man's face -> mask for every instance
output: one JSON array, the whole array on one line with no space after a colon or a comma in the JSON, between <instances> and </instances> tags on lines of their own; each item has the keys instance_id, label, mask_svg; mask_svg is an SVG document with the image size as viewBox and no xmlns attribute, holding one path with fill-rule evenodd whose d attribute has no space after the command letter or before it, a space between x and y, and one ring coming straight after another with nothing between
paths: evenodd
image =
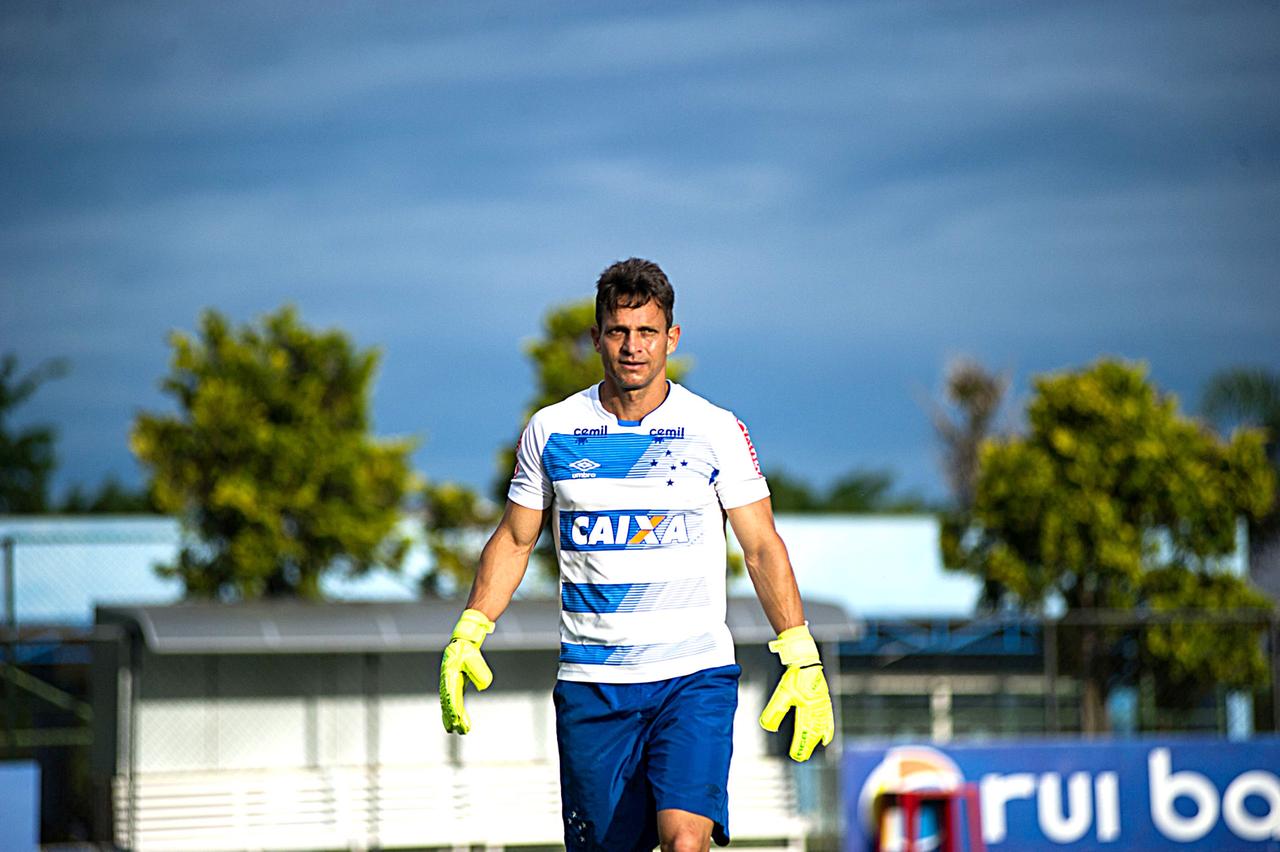
<instances>
[{"instance_id":1,"label":"man's face","mask_svg":"<svg viewBox=\"0 0 1280 852\"><path fill-rule=\"evenodd\" d=\"M591 329L596 350L600 352L606 377L621 391L633 391L645 388L658 379L665 380L667 358L676 348L680 335L680 328L677 324L667 328L665 315L654 299L643 305L635 308L622 307L603 314L601 327Z\"/></svg>"}]
</instances>

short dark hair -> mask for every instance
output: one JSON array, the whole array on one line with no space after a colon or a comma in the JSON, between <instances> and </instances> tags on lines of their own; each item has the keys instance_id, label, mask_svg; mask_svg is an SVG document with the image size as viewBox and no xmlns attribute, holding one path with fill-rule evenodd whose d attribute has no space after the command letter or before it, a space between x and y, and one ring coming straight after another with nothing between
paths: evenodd
<instances>
[{"instance_id":1,"label":"short dark hair","mask_svg":"<svg viewBox=\"0 0 1280 852\"><path fill-rule=\"evenodd\" d=\"M673 324L674 291L666 275L658 265L651 261L633 257L613 264L601 273L596 286L595 318L597 327L602 328L603 316L606 311L615 311L619 308L639 308L653 300L663 312L669 330Z\"/></svg>"}]
</instances>

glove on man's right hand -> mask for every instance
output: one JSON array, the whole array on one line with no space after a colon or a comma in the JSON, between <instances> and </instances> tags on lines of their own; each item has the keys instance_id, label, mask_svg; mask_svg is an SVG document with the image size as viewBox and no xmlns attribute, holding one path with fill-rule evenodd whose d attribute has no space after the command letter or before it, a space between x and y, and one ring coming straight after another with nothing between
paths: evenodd
<instances>
[{"instance_id":1,"label":"glove on man's right hand","mask_svg":"<svg viewBox=\"0 0 1280 852\"><path fill-rule=\"evenodd\" d=\"M441 664L439 689L443 723L447 732L465 734L471 729L470 721L463 704L464 675L481 691L491 684L493 676L480 651L480 647L486 635L493 632L495 626L480 610L468 609L463 612L453 631L451 640L444 651Z\"/></svg>"}]
</instances>

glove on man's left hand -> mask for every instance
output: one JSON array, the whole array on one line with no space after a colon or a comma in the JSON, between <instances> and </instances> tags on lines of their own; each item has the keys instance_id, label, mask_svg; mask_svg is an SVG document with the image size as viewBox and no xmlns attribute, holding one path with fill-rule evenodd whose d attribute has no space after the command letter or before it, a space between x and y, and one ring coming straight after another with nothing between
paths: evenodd
<instances>
[{"instance_id":1,"label":"glove on man's left hand","mask_svg":"<svg viewBox=\"0 0 1280 852\"><path fill-rule=\"evenodd\" d=\"M806 624L783 631L768 647L778 655L787 668L760 718L761 727L775 733L792 706L796 708L794 732L789 754L794 761L803 762L810 758L819 741L826 747L834 736L834 716L828 688L815 643Z\"/></svg>"},{"instance_id":2,"label":"glove on man's left hand","mask_svg":"<svg viewBox=\"0 0 1280 852\"><path fill-rule=\"evenodd\" d=\"M467 734L472 726L463 704L464 675L481 691L491 684L493 676L480 651L480 647L486 635L493 632L495 626L480 610L466 609L454 629L450 642L444 651L441 664L439 688L443 724L448 733Z\"/></svg>"}]
</instances>

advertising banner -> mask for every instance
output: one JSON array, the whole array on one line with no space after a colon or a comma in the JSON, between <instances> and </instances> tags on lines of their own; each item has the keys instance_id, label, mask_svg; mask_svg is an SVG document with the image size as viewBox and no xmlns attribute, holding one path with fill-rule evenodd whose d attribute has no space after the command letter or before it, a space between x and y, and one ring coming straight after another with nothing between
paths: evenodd
<instances>
[{"instance_id":1,"label":"advertising banner","mask_svg":"<svg viewBox=\"0 0 1280 852\"><path fill-rule=\"evenodd\" d=\"M901 849L903 826L885 818L884 793L951 788L965 781L978 786L983 838L993 852L1055 849L1078 850L1280 850L1280 738L1270 737L1234 742L1214 738L1168 738L1122 741L1023 741L939 747L904 745L858 746L844 749L841 781L846 821L846 852L874 850L878 830L885 828L882 849ZM940 821L935 815L924 828L928 847L937 848Z\"/></svg>"}]
</instances>

